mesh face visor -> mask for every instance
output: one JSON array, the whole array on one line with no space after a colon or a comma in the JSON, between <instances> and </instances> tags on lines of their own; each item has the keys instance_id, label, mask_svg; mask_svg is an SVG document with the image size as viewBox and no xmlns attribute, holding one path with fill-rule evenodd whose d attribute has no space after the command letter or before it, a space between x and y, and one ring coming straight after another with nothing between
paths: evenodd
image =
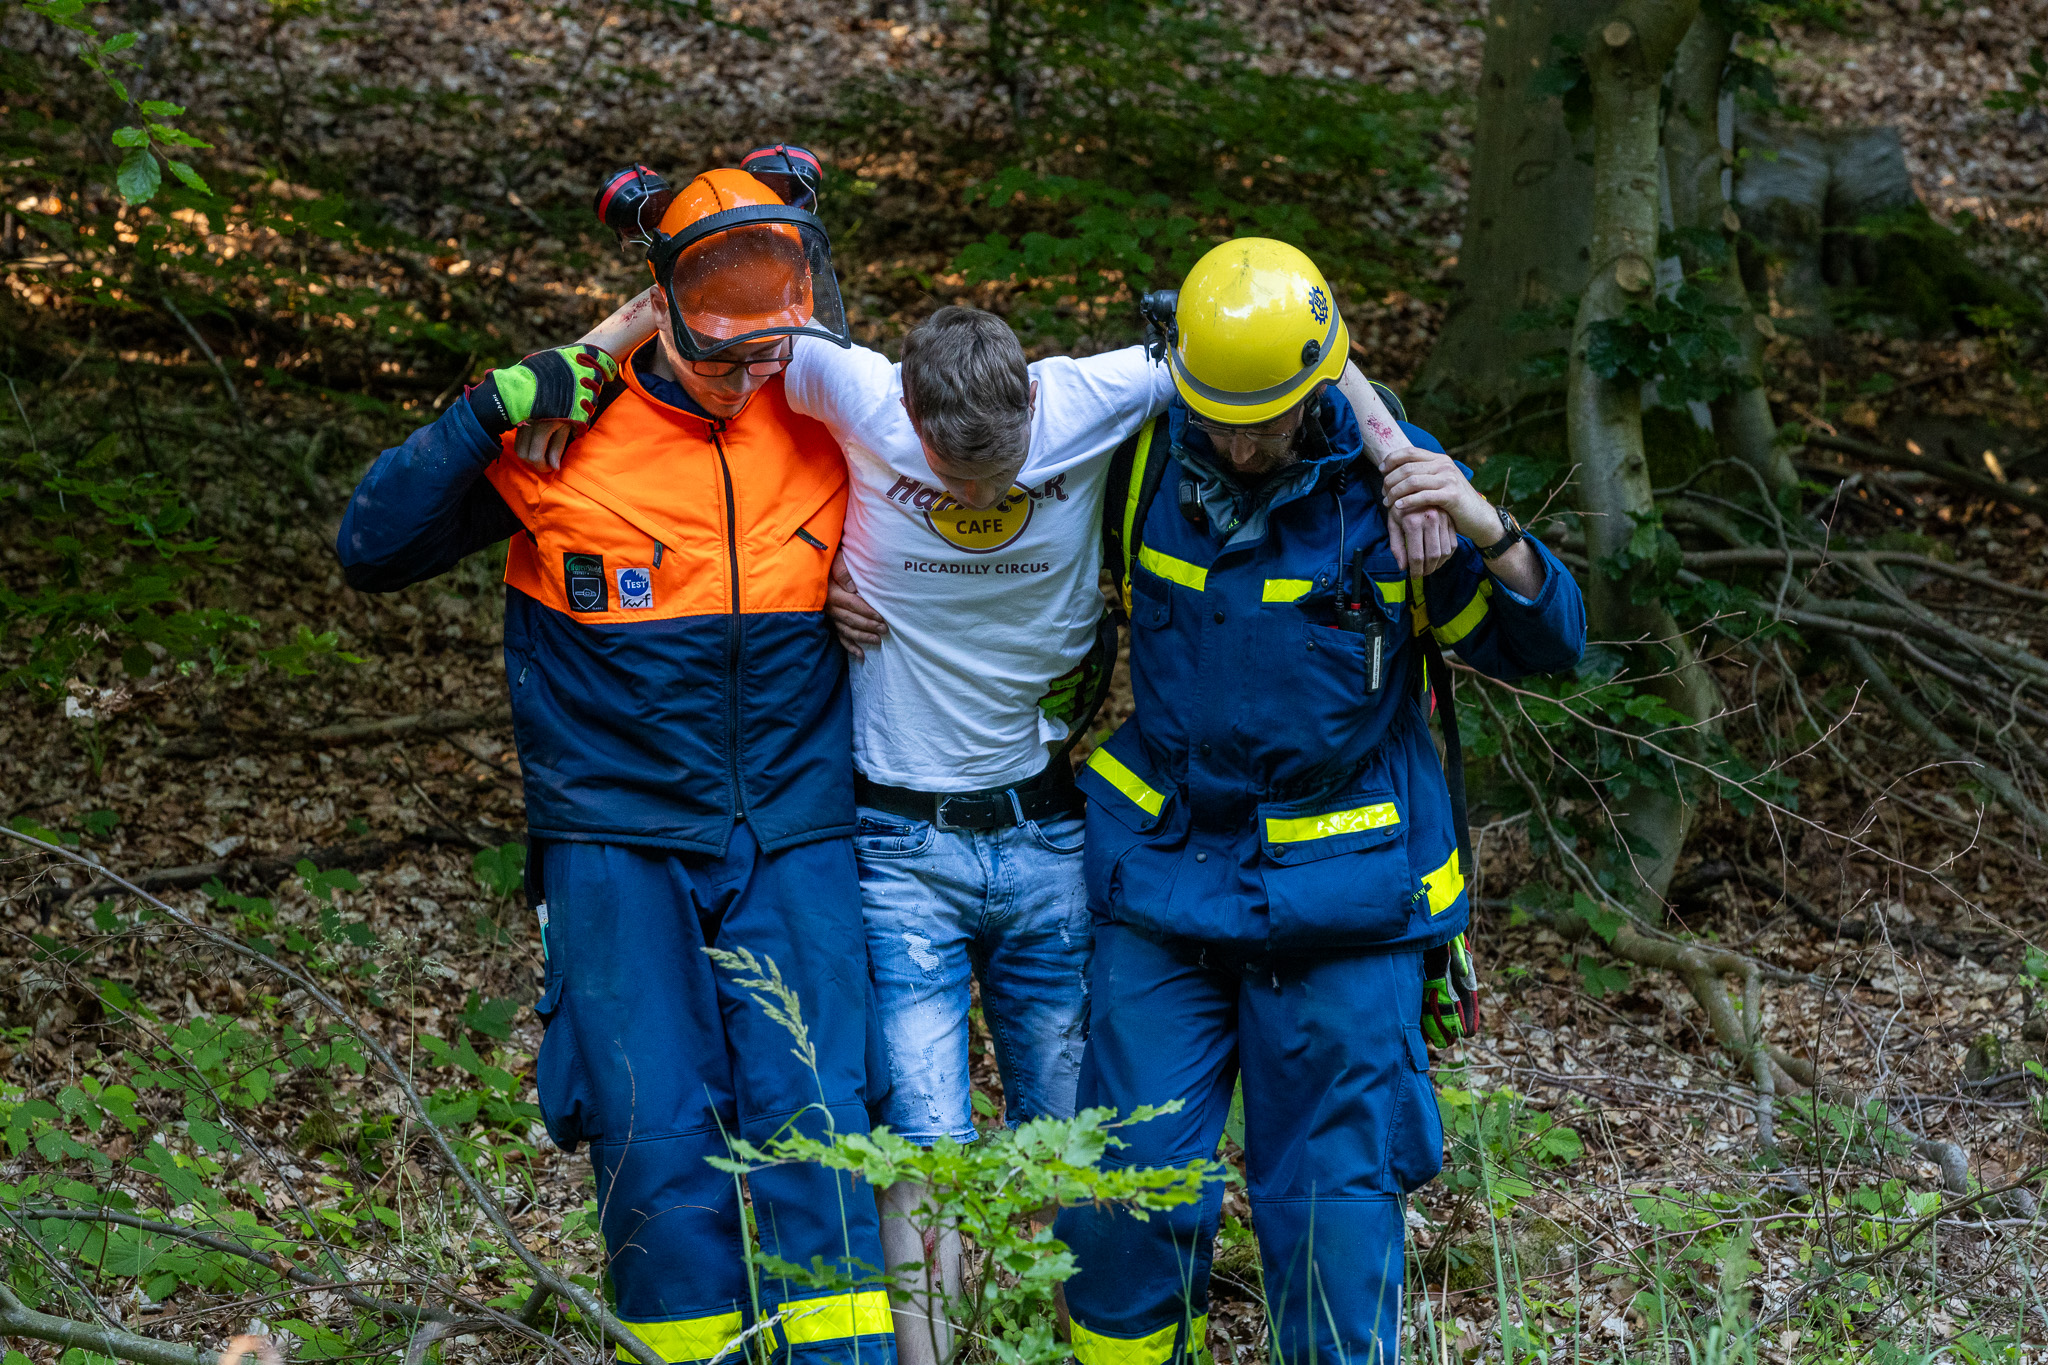
<instances>
[{"instance_id":1,"label":"mesh face visor","mask_svg":"<svg viewBox=\"0 0 2048 1365\"><path fill-rule=\"evenodd\" d=\"M788 206L749 206L714 213L673 236L659 239L648 255L666 301L677 347L687 360L706 360L728 347L784 335L814 335L847 348L851 344L826 232L813 214Z\"/></svg>"}]
</instances>

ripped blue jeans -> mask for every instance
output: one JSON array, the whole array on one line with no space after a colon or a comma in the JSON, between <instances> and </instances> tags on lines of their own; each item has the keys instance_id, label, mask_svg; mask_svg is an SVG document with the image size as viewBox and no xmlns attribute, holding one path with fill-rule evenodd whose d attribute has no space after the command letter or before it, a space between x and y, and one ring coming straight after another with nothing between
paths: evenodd
<instances>
[{"instance_id":1,"label":"ripped blue jeans","mask_svg":"<svg viewBox=\"0 0 2048 1365\"><path fill-rule=\"evenodd\" d=\"M1086 1036L1092 933L1082 869L1084 819L1075 815L993 831L941 831L934 825L862 806L854 839L876 1002L888 1055L891 1083L875 1117L901 1136L926 1145L943 1137L975 1141L969 1065L970 980L977 978L1006 1098L1006 1121L1072 1116Z\"/></svg>"}]
</instances>

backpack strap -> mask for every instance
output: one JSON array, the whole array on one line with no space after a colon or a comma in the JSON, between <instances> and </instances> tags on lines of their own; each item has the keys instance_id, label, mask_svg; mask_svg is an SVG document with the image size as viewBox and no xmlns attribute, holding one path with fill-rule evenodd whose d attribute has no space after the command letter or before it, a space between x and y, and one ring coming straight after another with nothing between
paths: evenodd
<instances>
[{"instance_id":1,"label":"backpack strap","mask_svg":"<svg viewBox=\"0 0 2048 1365\"><path fill-rule=\"evenodd\" d=\"M1406 422L1407 418L1404 405L1399 397L1391 388L1377 380L1369 380L1371 387L1375 390L1397 421Z\"/></svg>"},{"instance_id":2,"label":"backpack strap","mask_svg":"<svg viewBox=\"0 0 2048 1365\"><path fill-rule=\"evenodd\" d=\"M1104 563L1116 576L1120 603L1127 614L1131 599L1131 578L1142 538L1145 518L1172 461L1166 434L1168 418L1164 413L1129 436L1111 456L1102 525Z\"/></svg>"},{"instance_id":3,"label":"backpack strap","mask_svg":"<svg viewBox=\"0 0 2048 1365\"><path fill-rule=\"evenodd\" d=\"M1433 631L1426 628L1420 633L1426 685L1431 694L1444 745L1443 762L1453 816L1461 874L1468 877L1477 873L1471 843L1462 743L1455 708L1455 682Z\"/></svg>"}]
</instances>

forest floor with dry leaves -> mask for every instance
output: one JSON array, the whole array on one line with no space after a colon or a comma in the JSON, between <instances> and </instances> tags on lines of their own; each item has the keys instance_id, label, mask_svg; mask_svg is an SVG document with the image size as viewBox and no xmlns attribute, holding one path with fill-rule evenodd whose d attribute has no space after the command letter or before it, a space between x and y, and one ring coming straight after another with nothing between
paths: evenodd
<instances>
[{"instance_id":1,"label":"forest floor with dry leaves","mask_svg":"<svg viewBox=\"0 0 2048 1365\"><path fill-rule=\"evenodd\" d=\"M378 944L331 949L335 988L425 1080L455 1080L416 1040L458 1036L479 1000L532 1000L540 964L537 929L521 903L481 884L472 860L522 835L517 756L504 717L499 590L486 563L384 599L344 589L328 545L346 484L308 467L301 491L234 537L236 604L274 629L332 629L360 660L294 679L258 669L238 679L81 691L85 722L21 700L0 712L0 819L79 835L79 848L206 922L234 930L241 921L201 885L274 900L278 927L317 925L322 908L290 869L302 858L357 876L338 903ZM1940 1190L1933 1163L1830 1128L1846 1101L1800 1125L1798 1097L1780 1105L1784 1169L1759 1169L1753 1100L1677 980L1617 969L1586 947L1512 920L1507 903L1532 868L1524 828L1507 820L1483 827L1477 939L1486 986L1486 1033L1440 1074L1443 1085L1479 1097L1505 1089L1580 1138L1581 1155L1545 1166L1511 1215L1488 1227L1468 1193L1435 1185L1414 1200L1415 1246L1449 1353L1476 1353L1496 1327L1495 1238L1556 1323L1577 1313L1599 1351L1630 1351L1652 1334L1648 1276L1629 1257L1659 1249L1675 1264L1707 1225L1666 1226L1639 1202L1648 1190L1753 1226L1767 1359L1802 1360L1814 1234L1786 1213L1791 1185ZM1773 1037L1921 1136L1960 1143L1985 1186L2037 1172L2048 1155L2039 1082L2041 969L2030 970L2028 944L2048 944L2048 871L2036 841L1866 706L1833 755L1805 759L1796 817L1706 809L1679 876L1673 923L1799 977L1770 987L1762 1017ZM482 6L386 7L355 41L288 17L250 24L235 4L202 5L216 85L182 94L197 110L254 98L232 75L275 69L280 135L316 144L333 119L290 103L294 62L354 62L360 81L503 97L507 143L560 135L601 158L658 130L673 165L734 151L821 111L830 81L861 71L908 79L944 34L907 5L829 9L776 2L731 6L727 21L769 27L786 40L765 45L726 25L654 26L631 8L584 16ZM2013 51L2048 29L2045 0L1972 8L1874 4L1858 33L1797 32L1780 79L1826 121L1899 123L1922 196L1936 211L1976 213L1980 256L2038 291L2048 279L2048 127L1994 124L1981 105ZM303 1018L306 1004L255 969L194 950L73 870L4 851L0 1072L9 1086L52 1098L86 1076L110 1077L124 1035L105 1013L109 979L164 1018ZM1783 417L1900 442L1994 424L2021 454L2042 449L2040 413L1980 344L1850 337L1847 356L1821 365L1788 339L1773 345L1773 400ZM565 256L558 240L454 269L465 211L415 194L421 159L449 186L508 203L571 187L528 184L492 156L492 137L421 149L402 120L352 117L345 136L410 166L388 192L393 209L452 243L436 271L516 276L509 328L530 341L569 336L638 286L623 261ZM1400 3L1238 7L1276 66L1456 94L1477 80L1480 8ZM338 1135L397 1102L376 1075L357 1082L289 1082L255 1114L270 1157L244 1159L275 1208L334 1202L333 1179L433 1187L432 1160L406 1138L376 1172ZM1466 167L1456 105L1441 136L1440 187L1387 205L1398 231L1430 246L1438 265L1408 289L1346 302L1354 330L1397 386L1420 366L1442 317L1436 291L1455 264ZM2048 592L2048 531L2038 515L1894 475L1889 492L1850 495L1961 563ZM882 343L942 301L979 297L942 272L951 252L936 230L870 235L849 252L848 304L863 338ZM1993 1300L2040 1304L2028 1282L2039 1239L1962 1214L1937 1239L1952 1292L1916 1319L1938 1342ZM539 1129L511 1214L534 1246L594 1273L588 1164L551 1148ZM262 398L264 423L324 431L362 459L437 406L422 393L370 417L324 398L285 393ZM1250 1362L1263 1344L1254 1270L1241 1235L1225 1233L1210 1340L1218 1360ZM1731 704L1789 713L1796 688L1842 711L1855 697L1826 671L1753 681L1730 667ZM122 1306L130 1325L176 1336L222 1305L193 1298ZM1890 1280L1855 1312L1866 1338L1909 1337ZM510 1020L497 1061L527 1079L540 1028L527 1010ZM899 187L919 182L913 153L877 147L850 167ZM444 1274L489 1284L503 1272L451 1234ZM1988 626L2040 641L2041 611L1983 603ZM242 491L224 476L202 494L202 512L233 520ZM893 225L951 208L908 198L877 209ZM168 394L154 412L166 424L213 420ZM396 738L361 731L398 716L428 719ZM943 114L965 126L987 112L971 93ZM977 1084L999 1097L991 1047L977 1060ZM197 364L180 340L155 358ZM2048 1311L2024 1333L2048 1343ZM1865 392L1879 373L1902 387Z\"/></svg>"}]
</instances>

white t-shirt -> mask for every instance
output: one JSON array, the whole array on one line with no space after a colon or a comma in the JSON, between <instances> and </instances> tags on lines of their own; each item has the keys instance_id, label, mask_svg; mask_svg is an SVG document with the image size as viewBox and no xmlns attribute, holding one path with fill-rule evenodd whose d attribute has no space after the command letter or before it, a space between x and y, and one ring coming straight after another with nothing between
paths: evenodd
<instances>
[{"instance_id":1,"label":"white t-shirt","mask_svg":"<svg viewBox=\"0 0 2048 1365\"><path fill-rule=\"evenodd\" d=\"M1146 420L1164 410L1174 391L1169 373L1136 346L1083 359L1054 356L1028 367L1038 386L1027 460L1006 502L980 513L954 503L930 468L903 405L900 369L876 351L799 337L785 383L790 406L825 423L845 451L852 482L843 551L859 591L889 625L881 644L852 665L855 765L875 782L927 791L962 791L1017 783L1041 771L1067 728L1043 716L1037 705L1051 680L1076 667L1090 651L1103 606L1098 587L1101 511L1109 454Z\"/></svg>"}]
</instances>

